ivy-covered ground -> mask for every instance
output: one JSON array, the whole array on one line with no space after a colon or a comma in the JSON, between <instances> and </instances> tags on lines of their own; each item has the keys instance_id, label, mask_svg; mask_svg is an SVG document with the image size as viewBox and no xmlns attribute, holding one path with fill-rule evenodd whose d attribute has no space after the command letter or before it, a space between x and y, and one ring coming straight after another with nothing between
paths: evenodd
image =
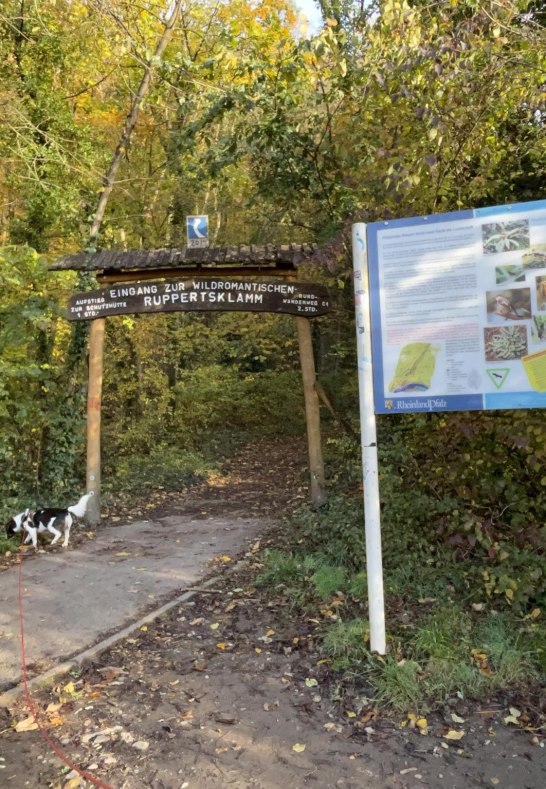
<instances>
[{"instance_id":1,"label":"ivy-covered ground","mask_svg":"<svg viewBox=\"0 0 546 789\"><path fill-rule=\"evenodd\" d=\"M389 653L384 660L367 652L365 577L350 569L361 548L353 533L360 507L358 495L336 496L320 514L307 511L303 444L293 439L249 448L231 461L225 473L207 482L207 496L234 518L246 507L250 515L285 515L239 556L218 556L210 568L209 584L188 601L103 653L94 664L59 679L52 688L33 694L48 733L73 761L112 787L165 789L220 786L276 788L288 782L295 787L431 787L519 786L537 789L546 783L545 714L540 655L541 610L513 610L459 593L454 561L443 574L436 560L419 575L414 562L414 594L409 595L407 577L393 573L387 561L386 576ZM60 787L70 789L85 783L55 756L36 730L22 701L4 715L0 729L0 768L8 787ZM167 494L150 515L165 516L172 505Z\"/></svg>"}]
</instances>

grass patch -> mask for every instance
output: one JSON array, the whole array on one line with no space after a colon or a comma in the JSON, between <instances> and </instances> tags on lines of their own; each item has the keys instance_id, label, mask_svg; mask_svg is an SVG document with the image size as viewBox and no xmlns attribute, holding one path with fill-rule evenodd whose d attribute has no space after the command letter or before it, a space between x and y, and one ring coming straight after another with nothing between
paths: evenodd
<instances>
[{"instance_id":1,"label":"grass patch","mask_svg":"<svg viewBox=\"0 0 546 789\"><path fill-rule=\"evenodd\" d=\"M259 586L271 586L276 587L281 585L285 586L296 585L301 580L303 573L303 562L293 554L280 551L267 549L264 554L264 568L258 575L255 583Z\"/></svg>"},{"instance_id":2,"label":"grass patch","mask_svg":"<svg viewBox=\"0 0 546 789\"><path fill-rule=\"evenodd\" d=\"M514 686L524 683L537 674L533 658L533 651L529 642L524 633L520 633L514 618L504 613L491 612L476 628L475 641L487 656L493 673L490 677L490 684L499 688Z\"/></svg>"},{"instance_id":3,"label":"grass patch","mask_svg":"<svg viewBox=\"0 0 546 789\"><path fill-rule=\"evenodd\" d=\"M332 669L352 678L365 674L375 693L376 702L397 712L426 712L455 698L477 699L497 691L524 687L533 677L537 678L536 661L537 646L534 642L535 661L528 633L519 634L514 616L492 612L476 622L459 606L441 608L423 620L411 638L404 641L396 639L390 641L394 647L385 660L374 660L368 649L368 624L362 620L334 623L323 636L323 651L332 661Z\"/></svg>"},{"instance_id":4,"label":"grass patch","mask_svg":"<svg viewBox=\"0 0 546 789\"><path fill-rule=\"evenodd\" d=\"M470 615L454 605L447 607L440 607L438 611L429 616L418 629L412 640L412 647L418 655L444 660L459 660L469 653L471 646L472 621Z\"/></svg>"},{"instance_id":5,"label":"grass patch","mask_svg":"<svg viewBox=\"0 0 546 789\"><path fill-rule=\"evenodd\" d=\"M288 553L278 550L267 549L263 556L263 567L256 579L256 585L261 586L283 586L300 589L307 592L310 597L314 596L321 600L326 600L336 594L349 595L356 599L363 599L367 592L366 576L363 572L352 575L342 566L329 564L321 554L303 556L292 552Z\"/></svg>"},{"instance_id":6,"label":"grass patch","mask_svg":"<svg viewBox=\"0 0 546 789\"><path fill-rule=\"evenodd\" d=\"M366 573L360 572L351 576L348 583L347 590L348 595L356 601L363 603L363 602L367 601L368 589L368 581Z\"/></svg>"},{"instance_id":7,"label":"grass patch","mask_svg":"<svg viewBox=\"0 0 546 789\"><path fill-rule=\"evenodd\" d=\"M368 622L362 619L355 619L347 622L337 622L330 626L324 636L322 646L324 654L332 660L332 666L334 670L356 673L363 673L369 654L369 627Z\"/></svg>"},{"instance_id":8,"label":"grass patch","mask_svg":"<svg viewBox=\"0 0 546 789\"><path fill-rule=\"evenodd\" d=\"M354 473L360 447L347 440L328 442L329 462L337 471L331 479L336 488L327 505L316 511L302 507L292 518L288 545L297 555L302 544L319 562L306 581L319 601L342 592L335 612L343 621L332 622L322 633L321 649L338 675L337 686L355 687L364 676L375 691L376 701L398 711L429 710L458 698L482 699L503 691L526 693L529 688L537 690L546 669L546 641L543 562L546 549L546 531L533 524L544 523L544 508L535 492L525 497L518 491L525 480L513 484L504 465L496 472L489 433L483 430L482 417L471 426L467 418L449 417L450 440L459 453L453 456L440 453L447 419L420 415L414 418L387 419L381 441L381 493L384 552L384 571L389 651L384 661L369 653L367 638L367 592L362 497L348 483L360 475ZM493 431L502 432L511 422L497 417L486 421ZM476 444L480 459L470 464L467 456L474 457ZM485 501L492 517L484 517ZM313 600L306 598L306 615Z\"/></svg>"},{"instance_id":9,"label":"grass patch","mask_svg":"<svg viewBox=\"0 0 546 789\"><path fill-rule=\"evenodd\" d=\"M340 605L335 611L343 620L333 621L322 633L321 650L341 682L365 682L374 689L376 702L397 712L409 711L425 712L456 698L478 699L501 690L522 688L533 678L538 676L537 661L546 656L546 639L537 623L519 618L512 612L488 612L480 615L449 599L448 595L454 596L454 587L440 595L427 601L427 615L422 615L423 607L416 604L411 587L411 561L398 572L398 594L402 594L413 616L409 624L406 616L400 620L400 631L389 636L389 653L386 659L378 659L369 652L369 624L361 614L367 604L367 580L364 572L351 572L352 562L349 567L330 563L324 550L304 556L297 551L266 550L263 557L264 565L257 579L257 585L267 586L289 592L291 604L296 610L315 611L331 598L339 596ZM422 592L437 590L441 579L440 568L425 565L415 569L413 577Z\"/></svg>"},{"instance_id":10,"label":"grass patch","mask_svg":"<svg viewBox=\"0 0 546 789\"><path fill-rule=\"evenodd\" d=\"M421 667L417 662L412 660L398 661L390 656L372 678L372 685L375 689L377 702L400 712L417 711L423 706L423 689L420 681Z\"/></svg>"},{"instance_id":11,"label":"grass patch","mask_svg":"<svg viewBox=\"0 0 546 789\"><path fill-rule=\"evenodd\" d=\"M346 590L347 584L347 571L342 567L325 564L318 567L318 569L312 574L311 579L316 595L324 600L332 596L337 592Z\"/></svg>"},{"instance_id":12,"label":"grass patch","mask_svg":"<svg viewBox=\"0 0 546 789\"><path fill-rule=\"evenodd\" d=\"M393 656L389 656L383 664L378 664L370 679L376 694L376 701L381 705L397 712L407 712L424 713L454 698L479 698L488 687L487 677L468 663L442 659L432 658L425 662L409 659L397 661Z\"/></svg>"}]
</instances>

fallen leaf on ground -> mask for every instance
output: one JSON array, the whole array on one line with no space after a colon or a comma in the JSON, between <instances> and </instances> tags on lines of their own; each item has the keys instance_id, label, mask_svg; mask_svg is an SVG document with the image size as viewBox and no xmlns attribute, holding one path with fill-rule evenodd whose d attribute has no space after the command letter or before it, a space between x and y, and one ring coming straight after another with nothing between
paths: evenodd
<instances>
[{"instance_id":1,"label":"fallen leaf on ground","mask_svg":"<svg viewBox=\"0 0 546 789\"><path fill-rule=\"evenodd\" d=\"M295 743L292 747L292 750L298 753L305 751L307 745L299 743Z\"/></svg>"},{"instance_id":2,"label":"fallen leaf on ground","mask_svg":"<svg viewBox=\"0 0 546 789\"><path fill-rule=\"evenodd\" d=\"M335 731L340 734L343 730L341 725L333 722L328 722L323 725L323 728L327 730L328 731Z\"/></svg>"},{"instance_id":3,"label":"fallen leaf on ground","mask_svg":"<svg viewBox=\"0 0 546 789\"><path fill-rule=\"evenodd\" d=\"M47 706L46 711L46 713L52 713L57 712L63 705L60 703L56 703L52 702Z\"/></svg>"},{"instance_id":4,"label":"fallen leaf on ground","mask_svg":"<svg viewBox=\"0 0 546 789\"><path fill-rule=\"evenodd\" d=\"M463 736L464 738L465 732L461 731L450 729L448 732L442 735L445 739L456 741L460 740Z\"/></svg>"},{"instance_id":5,"label":"fallen leaf on ground","mask_svg":"<svg viewBox=\"0 0 546 789\"><path fill-rule=\"evenodd\" d=\"M489 664L488 657L487 653L480 649L471 649L471 656L473 661L478 668L480 672L488 676L492 674L493 670Z\"/></svg>"},{"instance_id":6,"label":"fallen leaf on ground","mask_svg":"<svg viewBox=\"0 0 546 789\"><path fill-rule=\"evenodd\" d=\"M63 787L63 789L75 789L81 785L81 778L80 776L77 776L70 778L70 780L65 783Z\"/></svg>"},{"instance_id":7,"label":"fallen leaf on ground","mask_svg":"<svg viewBox=\"0 0 546 789\"><path fill-rule=\"evenodd\" d=\"M62 725L64 721L64 719L57 713L53 713L48 716L48 723L50 726L57 727Z\"/></svg>"},{"instance_id":8,"label":"fallen leaf on ground","mask_svg":"<svg viewBox=\"0 0 546 789\"><path fill-rule=\"evenodd\" d=\"M364 724L370 721L375 719L377 715L377 711L375 708L371 708L364 714L360 717L359 722L360 724Z\"/></svg>"},{"instance_id":9,"label":"fallen leaf on ground","mask_svg":"<svg viewBox=\"0 0 546 789\"><path fill-rule=\"evenodd\" d=\"M428 723L426 718L421 717L416 720L416 726L419 730L422 735L428 735Z\"/></svg>"},{"instance_id":10,"label":"fallen leaf on ground","mask_svg":"<svg viewBox=\"0 0 546 789\"><path fill-rule=\"evenodd\" d=\"M18 722L15 727L15 731L19 733L30 731L38 729L38 726L33 716L29 716L23 720Z\"/></svg>"},{"instance_id":11,"label":"fallen leaf on ground","mask_svg":"<svg viewBox=\"0 0 546 789\"><path fill-rule=\"evenodd\" d=\"M503 718L503 724L509 724L511 723L515 725L520 725L520 720L521 712L514 707L510 707L509 711L509 715Z\"/></svg>"}]
</instances>

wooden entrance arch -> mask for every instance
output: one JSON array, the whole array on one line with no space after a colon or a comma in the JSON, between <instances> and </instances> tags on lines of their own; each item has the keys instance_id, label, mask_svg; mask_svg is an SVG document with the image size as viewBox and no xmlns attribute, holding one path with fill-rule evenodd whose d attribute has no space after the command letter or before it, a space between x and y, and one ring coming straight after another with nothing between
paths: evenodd
<instances>
[{"instance_id":1,"label":"wooden entrance arch","mask_svg":"<svg viewBox=\"0 0 546 789\"><path fill-rule=\"evenodd\" d=\"M87 492L94 492L86 517L91 526L100 522L101 466L101 412L105 318L110 314L195 309L199 310L220 309L284 312L295 314L304 392L310 475L310 494L315 507L326 501L324 469L321 445L319 401L309 318L325 313L329 307L326 288L298 280L298 266L312 259L315 245L291 245L242 246L223 248L193 248L125 251L107 250L94 253L80 253L61 257L50 266L50 270L73 270L93 273L103 290L76 295L69 301L69 320L90 320L87 414ZM261 287L279 280L287 286ZM224 298L213 297L220 290ZM164 283L176 280L177 286ZM138 288L129 284L139 282Z\"/></svg>"}]
</instances>

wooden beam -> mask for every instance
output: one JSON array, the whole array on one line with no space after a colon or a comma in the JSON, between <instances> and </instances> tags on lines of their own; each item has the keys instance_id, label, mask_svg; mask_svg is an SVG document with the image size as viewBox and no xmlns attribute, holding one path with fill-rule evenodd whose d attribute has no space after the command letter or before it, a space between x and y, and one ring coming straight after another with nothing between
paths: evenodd
<instances>
[{"instance_id":1,"label":"wooden beam","mask_svg":"<svg viewBox=\"0 0 546 789\"><path fill-rule=\"evenodd\" d=\"M101 487L101 409L103 370L103 355L105 324L105 319L101 318L91 321L89 340L89 361L87 411L87 492L94 492L89 502L85 518L90 525L97 525L100 521Z\"/></svg>"},{"instance_id":2,"label":"wooden beam","mask_svg":"<svg viewBox=\"0 0 546 789\"><path fill-rule=\"evenodd\" d=\"M113 283L165 278L180 278L209 276L214 277L223 277L228 276L235 277L242 276L294 278L298 275L293 269L281 269L270 267L237 267L231 266L195 267L183 268L166 268L116 272L107 272L97 273L96 278L99 283Z\"/></svg>"},{"instance_id":3,"label":"wooden beam","mask_svg":"<svg viewBox=\"0 0 546 789\"><path fill-rule=\"evenodd\" d=\"M318 395L315 387L316 377L312 343L311 326L309 320L305 318L295 317L297 328L304 393L309 457L311 498L314 506L318 507L326 502L324 466L321 447L320 418L320 409Z\"/></svg>"}]
</instances>

